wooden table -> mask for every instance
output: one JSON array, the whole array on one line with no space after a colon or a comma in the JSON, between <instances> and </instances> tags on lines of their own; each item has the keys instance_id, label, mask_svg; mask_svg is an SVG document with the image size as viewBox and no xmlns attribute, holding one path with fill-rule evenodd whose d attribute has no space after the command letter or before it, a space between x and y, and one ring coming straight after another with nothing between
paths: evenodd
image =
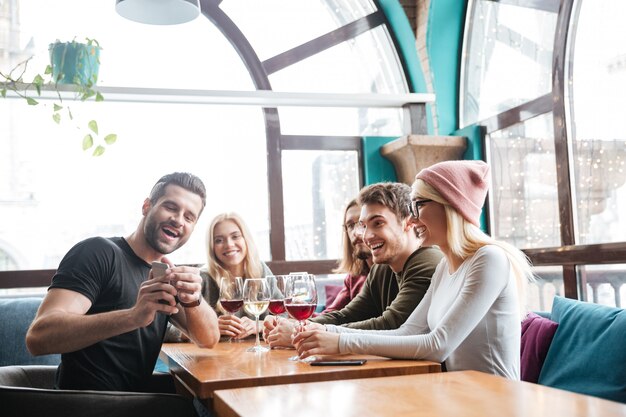
<instances>
[{"instance_id":1,"label":"wooden table","mask_svg":"<svg viewBox=\"0 0 626 417\"><path fill-rule=\"evenodd\" d=\"M307 363L287 360L295 354L295 350L273 350L263 353L244 352L247 348L253 345L253 340L236 343L221 342L212 349L203 349L189 343L167 343L163 345L160 357L169 366L179 393L195 396L204 401L212 409L211 401L215 390L224 389L323 381L330 381L351 379L441 372L441 367L439 363L427 361L396 360L374 356L358 355L324 356L324 358L358 358L369 359L366 364L359 366L312 366Z\"/></svg>"},{"instance_id":2,"label":"wooden table","mask_svg":"<svg viewBox=\"0 0 626 417\"><path fill-rule=\"evenodd\" d=\"M454 372L339 381L224 390L215 392L214 408L218 417L384 417L419 416L444 417L540 417L626 417L626 405L593 397L524 382L515 381L474 371Z\"/></svg>"}]
</instances>

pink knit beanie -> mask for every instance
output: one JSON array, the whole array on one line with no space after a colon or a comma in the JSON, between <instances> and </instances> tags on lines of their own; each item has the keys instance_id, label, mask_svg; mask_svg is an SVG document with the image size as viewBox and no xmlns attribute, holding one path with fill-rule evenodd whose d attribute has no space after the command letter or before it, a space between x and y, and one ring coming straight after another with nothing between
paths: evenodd
<instances>
[{"instance_id":1,"label":"pink knit beanie","mask_svg":"<svg viewBox=\"0 0 626 417\"><path fill-rule=\"evenodd\" d=\"M480 216L489 185L489 166L482 161L464 161L458 160L441 162L421 170L416 176L416 179L421 179L438 191L441 196L467 220L476 226L480 226Z\"/></svg>"}]
</instances>

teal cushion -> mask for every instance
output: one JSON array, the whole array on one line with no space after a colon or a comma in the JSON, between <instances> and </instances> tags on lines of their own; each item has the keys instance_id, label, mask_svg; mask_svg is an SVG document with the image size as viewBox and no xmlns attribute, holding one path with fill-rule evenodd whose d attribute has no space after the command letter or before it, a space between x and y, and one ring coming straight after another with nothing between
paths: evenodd
<instances>
[{"instance_id":1,"label":"teal cushion","mask_svg":"<svg viewBox=\"0 0 626 417\"><path fill-rule=\"evenodd\" d=\"M626 313L623 309L615 308L558 297L554 298L551 320L557 322L558 326L539 377L540 384L626 403Z\"/></svg>"},{"instance_id":2,"label":"teal cushion","mask_svg":"<svg viewBox=\"0 0 626 417\"><path fill-rule=\"evenodd\" d=\"M17 365L58 365L60 362L60 355L46 355L34 357L28 351L25 344L25 338L27 330L32 322L41 303L42 298L38 297L30 297L26 298L0 298L0 366Z\"/></svg>"}]
</instances>

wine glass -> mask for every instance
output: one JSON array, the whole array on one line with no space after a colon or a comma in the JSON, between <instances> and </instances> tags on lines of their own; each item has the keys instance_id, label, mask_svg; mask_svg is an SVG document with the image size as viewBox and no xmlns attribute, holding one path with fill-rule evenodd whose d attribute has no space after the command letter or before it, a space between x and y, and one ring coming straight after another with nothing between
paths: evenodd
<instances>
[{"instance_id":1,"label":"wine glass","mask_svg":"<svg viewBox=\"0 0 626 417\"><path fill-rule=\"evenodd\" d=\"M285 290L285 285L290 276L284 275L278 275L276 276L270 276L266 277L269 286L270 294L270 303L268 309L270 313L276 317L276 321L278 322L279 315L285 312L286 310L284 306Z\"/></svg>"},{"instance_id":2,"label":"wine glass","mask_svg":"<svg viewBox=\"0 0 626 417\"><path fill-rule=\"evenodd\" d=\"M241 309L244 303L243 298L243 281L241 277L236 277L232 279L223 276L220 281L220 304L225 311L231 314L234 314ZM228 341L232 343L233 339L232 337Z\"/></svg>"},{"instance_id":3,"label":"wine glass","mask_svg":"<svg viewBox=\"0 0 626 417\"><path fill-rule=\"evenodd\" d=\"M249 352L264 352L269 351L269 347L261 346L259 336L259 316L268 309L270 301L270 291L266 278L247 278L244 283L243 294L244 292L244 309L247 313L255 316L255 325L256 341L254 346L246 350Z\"/></svg>"},{"instance_id":4,"label":"wine glass","mask_svg":"<svg viewBox=\"0 0 626 417\"><path fill-rule=\"evenodd\" d=\"M314 276L310 274L299 274L295 275L291 275L287 283L285 293L284 305L289 315L298 322L297 332L303 330L307 319L312 315L316 308L317 304L317 291L315 283ZM298 356L294 356L289 360L299 360Z\"/></svg>"}]
</instances>

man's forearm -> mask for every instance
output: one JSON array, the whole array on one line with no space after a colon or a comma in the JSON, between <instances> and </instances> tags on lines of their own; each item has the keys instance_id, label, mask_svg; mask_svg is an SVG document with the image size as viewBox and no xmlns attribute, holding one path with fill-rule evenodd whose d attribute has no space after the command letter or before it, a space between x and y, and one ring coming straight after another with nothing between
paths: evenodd
<instances>
[{"instance_id":1,"label":"man's forearm","mask_svg":"<svg viewBox=\"0 0 626 417\"><path fill-rule=\"evenodd\" d=\"M38 355L73 352L94 344L105 339L134 330L138 327L134 322L130 309L90 315L77 314L59 311L50 313L38 318L32 323L26 338L26 343L31 354Z\"/></svg>"},{"instance_id":2,"label":"man's forearm","mask_svg":"<svg viewBox=\"0 0 626 417\"><path fill-rule=\"evenodd\" d=\"M219 341L220 335L217 316L214 310L203 300L199 306L191 308L183 308L185 316L185 325L187 334L194 343L201 347L211 348Z\"/></svg>"}]
</instances>

